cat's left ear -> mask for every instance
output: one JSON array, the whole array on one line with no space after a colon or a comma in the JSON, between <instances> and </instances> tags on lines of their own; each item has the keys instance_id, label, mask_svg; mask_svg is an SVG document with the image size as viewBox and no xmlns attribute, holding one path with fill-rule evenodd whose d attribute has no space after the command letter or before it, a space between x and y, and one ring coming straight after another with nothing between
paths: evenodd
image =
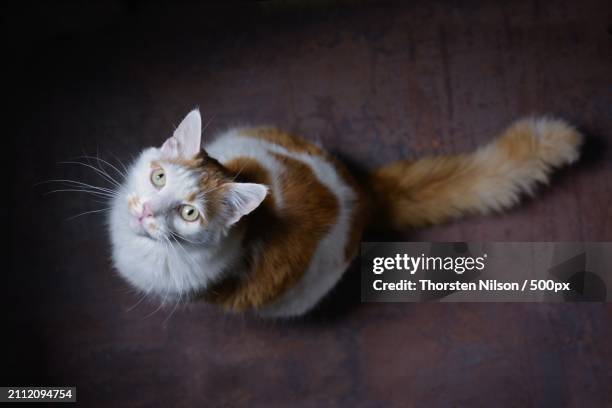
<instances>
[{"instance_id":1,"label":"cat's left ear","mask_svg":"<svg viewBox=\"0 0 612 408\"><path fill-rule=\"evenodd\" d=\"M164 142L161 148L163 154L168 157L175 158L181 158L190 159L196 156L201 151L201 138L202 124L201 117L199 110L195 109L188 114L179 125L172 136Z\"/></svg>"},{"instance_id":2,"label":"cat's left ear","mask_svg":"<svg viewBox=\"0 0 612 408\"><path fill-rule=\"evenodd\" d=\"M268 187L264 185L255 183L242 183L234 182L228 184L226 188L226 195L225 199L227 207L227 213L228 217L225 225L230 226L236 223L244 216L250 213L258 207L263 201L267 195L268 191Z\"/></svg>"}]
</instances>

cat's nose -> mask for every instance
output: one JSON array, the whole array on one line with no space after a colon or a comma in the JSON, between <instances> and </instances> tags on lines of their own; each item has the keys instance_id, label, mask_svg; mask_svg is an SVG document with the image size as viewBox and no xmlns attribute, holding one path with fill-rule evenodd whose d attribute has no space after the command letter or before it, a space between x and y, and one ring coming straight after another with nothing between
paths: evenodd
<instances>
[{"instance_id":1,"label":"cat's nose","mask_svg":"<svg viewBox=\"0 0 612 408\"><path fill-rule=\"evenodd\" d=\"M141 216L139 218L140 221L145 218L154 216L154 213L152 209L150 204L147 202L143 204L143 208Z\"/></svg>"}]
</instances>

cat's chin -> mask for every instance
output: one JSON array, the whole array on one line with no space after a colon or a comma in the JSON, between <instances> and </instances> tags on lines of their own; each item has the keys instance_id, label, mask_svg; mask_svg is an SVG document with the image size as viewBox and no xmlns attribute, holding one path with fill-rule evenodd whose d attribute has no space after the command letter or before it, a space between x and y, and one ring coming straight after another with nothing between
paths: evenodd
<instances>
[{"instance_id":1,"label":"cat's chin","mask_svg":"<svg viewBox=\"0 0 612 408\"><path fill-rule=\"evenodd\" d=\"M144 232L138 233L136 233L137 236L141 238L144 238L150 241L160 243L164 242L162 238L154 236L149 233L145 231Z\"/></svg>"},{"instance_id":2,"label":"cat's chin","mask_svg":"<svg viewBox=\"0 0 612 408\"><path fill-rule=\"evenodd\" d=\"M141 238L147 238L148 240L155 241L161 241L160 239L152 235L144 226L139 223L132 220L129 223L129 228L130 230L136 237Z\"/></svg>"},{"instance_id":3,"label":"cat's chin","mask_svg":"<svg viewBox=\"0 0 612 408\"><path fill-rule=\"evenodd\" d=\"M148 240L158 242L156 241L161 241L157 239L146 233L139 233L141 234L136 234L138 237L147 239Z\"/></svg>"}]
</instances>

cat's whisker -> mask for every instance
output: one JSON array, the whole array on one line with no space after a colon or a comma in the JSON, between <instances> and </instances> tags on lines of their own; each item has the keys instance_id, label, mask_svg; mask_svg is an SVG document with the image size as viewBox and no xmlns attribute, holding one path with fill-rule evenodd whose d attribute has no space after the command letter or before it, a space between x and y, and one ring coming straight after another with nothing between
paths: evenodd
<instances>
[{"instance_id":1,"label":"cat's whisker","mask_svg":"<svg viewBox=\"0 0 612 408\"><path fill-rule=\"evenodd\" d=\"M133 310L147 298L153 289L154 284L156 283L152 282L148 289L143 292L139 299L134 305L130 306L127 310L129 312ZM155 310L146 315L143 319L146 319L152 316L156 313L162 308L164 307L170 291L170 288L167 288L165 294L163 298ZM169 255L170 246L168 238L161 241Z\"/></svg>"},{"instance_id":2,"label":"cat's whisker","mask_svg":"<svg viewBox=\"0 0 612 408\"><path fill-rule=\"evenodd\" d=\"M87 193L92 195L106 198L111 199L113 199L117 196L93 190L81 189L57 189L59 190L54 190L43 193L43 195L47 195L60 192L80 192Z\"/></svg>"},{"instance_id":3,"label":"cat's whisker","mask_svg":"<svg viewBox=\"0 0 612 408\"><path fill-rule=\"evenodd\" d=\"M192 268L197 269L197 263L189 254L185 249L181 243L171 234L168 236L173 239L184 253L187 258L186 260L188 264L190 264Z\"/></svg>"},{"instance_id":4,"label":"cat's whisker","mask_svg":"<svg viewBox=\"0 0 612 408\"><path fill-rule=\"evenodd\" d=\"M190 266L192 270L198 270L198 263L194 260L180 243L175 239L174 239L177 244L181 250L182 250L186 257L185 262ZM178 261L179 258L177 253L175 253L175 255Z\"/></svg>"},{"instance_id":5,"label":"cat's whisker","mask_svg":"<svg viewBox=\"0 0 612 408\"><path fill-rule=\"evenodd\" d=\"M77 186L65 186L65 187L58 189L53 190L44 192L41 194L46 195L58 192L83 192L107 198L113 198L117 195L110 193L91 189Z\"/></svg>"},{"instance_id":6,"label":"cat's whisker","mask_svg":"<svg viewBox=\"0 0 612 408\"><path fill-rule=\"evenodd\" d=\"M103 187L96 186L86 183L80 181L65 179L54 179L52 180L48 180L37 183L34 186L43 184L56 182L57 183L66 183L73 184L77 186L87 187L88 188L98 190L109 193L109 194L113 194L118 195L116 190Z\"/></svg>"},{"instance_id":7,"label":"cat's whisker","mask_svg":"<svg viewBox=\"0 0 612 408\"><path fill-rule=\"evenodd\" d=\"M121 187L120 183L111 176L107 172L89 164L78 161L62 161L64 162L59 162L59 164L75 164L84 166L93 170L109 182L113 184L117 187L119 188Z\"/></svg>"},{"instance_id":8,"label":"cat's whisker","mask_svg":"<svg viewBox=\"0 0 612 408\"><path fill-rule=\"evenodd\" d=\"M155 282L153 281L149 287L140 293L140 299L133 305L129 308L126 310L129 312L135 308L139 304L148 297L151 292L153 289Z\"/></svg>"},{"instance_id":9,"label":"cat's whisker","mask_svg":"<svg viewBox=\"0 0 612 408\"><path fill-rule=\"evenodd\" d=\"M88 159L93 159L98 161L98 164L101 169L100 162L101 162L112 168L112 169L124 179L126 178L127 171L127 169L125 173L121 171L115 166L111 163L106 160L103 159L98 156L83 155L83 156L76 157L77 159L81 158Z\"/></svg>"},{"instance_id":10,"label":"cat's whisker","mask_svg":"<svg viewBox=\"0 0 612 408\"><path fill-rule=\"evenodd\" d=\"M176 311L178 307L181 302L182 298L182 293L179 294L179 298L176 302L169 315L164 319L163 324L166 324Z\"/></svg>"},{"instance_id":11,"label":"cat's whisker","mask_svg":"<svg viewBox=\"0 0 612 408\"><path fill-rule=\"evenodd\" d=\"M166 293L163 299L159 304L157 308L152 312L151 312L144 317L144 319L146 319L154 315L155 314L164 307L167 296L169 292L169 288L167 291L166 289Z\"/></svg>"},{"instance_id":12,"label":"cat's whisker","mask_svg":"<svg viewBox=\"0 0 612 408\"><path fill-rule=\"evenodd\" d=\"M126 166L124 164L116 155L111 152L112 153L110 153L113 157L119 164L123 170L124 177L127 178L128 170Z\"/></svg>"},{"instance_id":13,"label":"cat's whisker","mask_svg":"<svg viewBox=\"0 0 612 408\"><path fill-rule=\"evenodd\" d=\"M143 291L139 296L139 298L135 304L131 306L126 309L126 312L130 312L136 308L148 295L148 293L147 291ZM152 290L152 286L151 284L151 288Z\"/></svg>"},{"instance_id":14,"label":"cat's whisker","mask_svg":"<svg viewBox=\"0 0 612 408\"><path fill-rule=\"evenodd\" d=\"M170 233L169 237L172 238L185 254L185 256L189 256L187 252L183 246L175 236L174 232L170 231ZM170 245L172 245L171 243Z\"/></svg>"},{"instance_id":15,"label":"cat's whisker","mask_svg":"<svg viewBox=\"0 0 612 408\"><path fill-rule=\"evenodd\" d=\"M192 244L197 245L201 245L205 242L192 241L181 235L172 231L170 231L171 234L177 238L178 238Z\"/></svg>"},{"instance_id":16,"label":"cat's whisker","mask_svg":"<svg viewBox=\"0 0 612 408\"><path fill-rule=\"evenodd\" d=\"M216 116L214 115L216 114L212 114L211 117L204 126L201 132L203 134L211 123Z\"/></svg>"},{"instance_id":17,"label":"cat's whisker","mask_svg":"<svg viewBox=\"0 0 612 408\"><path fill-rule=\"evenodd\" d=\"M162 243L166 249L166 253L167 252L169 257L171 257L173 252L175 256L176 261L177 259L178 261L178 257L176 254L175 249L170 242L170 241L167 237L163 237ZM170 273L170 277L171 277L175 287L180 288L181 287L180 282L176 281L179 277L176 275L178 274Z\"/></svg>"},{"instance_id":18,"label":"cat's whisker","mask_svg":"<svg viewBox=\"0 0 612 408\"><path fill-rule=\"evenodd\" d=\"M89 158L94 156L89 156L83 151L83 155L72 158L70 160L58 162L58 164L76 164L84 166L89 168L93 170L97 173L102 176L106 179L112 182L112 181L117 182L105 169L97 166L95 162L94 164ZM75 160L80 158L84 158L86 162L77 160Z\"/></svg>"},{"instance_id":19,"label":"cat's whisker","mask_svg":"<svg viewBox=\"0 0 612 408\"><path fill-rule=\"evenodd\" d=\"M168 285L165 292L164 296L160 302L158 306L155 310L144 317L144 319L146 319L154 315L155 314L165 306L167 298L169 294L170 290L170 286Z\"/></svg>"},{"instance_id":20,"label":"cat's whisker","mask_svg":"<svg viewBox=\"0 0 612 408\"><path fill-rule=\"evenodd\" d=\"M98 213L102 212L106 212L112 209L112 207L108 207L108 208L99 209L95 210L87 211L81 213L70 217L65 219L64 221L70 221L75 219L84 215Z\"/></svg>"},{"instance_id":21,"label":"cat's whisker","mask_svg":"<svg viewBox=\"0 0 612 408\"><path fill-rule=\"evenodd\" d=\"M163 237L162 243L165 247L169 256L170 256L175 249L171 243L168 237ZM179 302L182 297L182 294L179 290L179 298L177 302L174 306L169 316L164 319L163 324L165 324L169 318L173 314L177 307ZM168 287L165 295L162 301L161 305L166 305L168 295L170 291L170 287ZM177 288L181 287L176 280L179 276L175 274L170 274ZM178 253L174 252L174 257L177 262L179 261Z\"/></svg>"},{"instance_id":22,"label":"cat's whisker","mask_svg":"<svg viewBox=\"0 0 612 408\"><path fill-rule=\"evenodd\" d=\"M165 324L169 320L176 310L182 299L182 291L179 291L179 297L169 315L165 318L163 323ZM168 243L166 247L169 249L171 248L175 258L176 259L178 260L178 256L174 250L176 249L173 246L170 242L168 238L165 238L165 241ZM168 251L169 255L171 254L170 250L169 252Z\"/></svg>"}]
</instances>

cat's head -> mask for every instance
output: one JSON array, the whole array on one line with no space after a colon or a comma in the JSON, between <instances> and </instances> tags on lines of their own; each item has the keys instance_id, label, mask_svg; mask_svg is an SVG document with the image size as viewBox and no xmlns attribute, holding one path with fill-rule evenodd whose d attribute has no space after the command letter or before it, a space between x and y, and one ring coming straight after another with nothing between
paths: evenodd
<instances>
[{"instance_id":1,"label":"cat's head","mask_svg":"<svg viewBox=\"0 0 612 408\"><path fill-rule=\"evenodd\" d=\"M188 114L175 131L161 146L145 149L130 167L126 179L114 204L115 222L123 222L135 238L146 238L170 246L176 241L206 246L214 245L243 217L259 206L267 195L268 188L262 184L234 182L233 176L214 159L208 156L201 146L201 115L196 109Z\"/></svg>"}]
</instances>

